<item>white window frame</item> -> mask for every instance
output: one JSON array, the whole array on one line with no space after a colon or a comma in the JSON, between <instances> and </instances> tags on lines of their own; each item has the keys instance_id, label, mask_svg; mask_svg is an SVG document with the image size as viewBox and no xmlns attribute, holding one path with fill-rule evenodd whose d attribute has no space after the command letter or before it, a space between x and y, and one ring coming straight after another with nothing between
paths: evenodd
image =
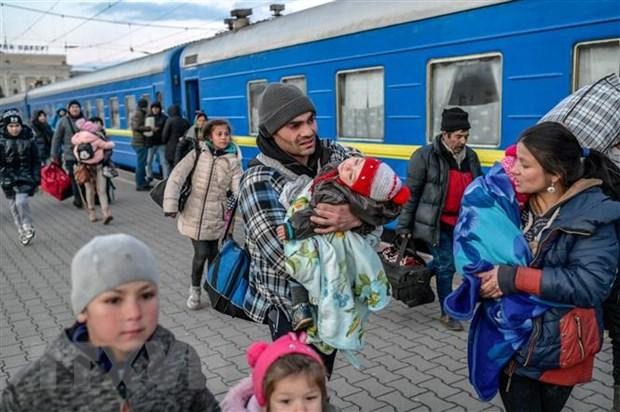
<instances>
[{"instance_id":1,"label":"white window frame","mask_svg":"<svg viewBox=\"0 0 620 412\"><path fill-rule=\"evenodd\" d=\"M136 96L131 94L129 94L124 96L125 111L126 119L127 129L131 129L131 122L133 115L137 109L137 103ZM133 102L133 108L131 104L129 103Z\"/></svg>"},{"instance_id":2,"label":"white window frame","mask_svg":"<svg viewBox=\"0 0 620 412\"><path fill-rule=\"evenodd\" d=\"M98 98L95 100L95 104L97 115L97 116L101 118L105 126L105 103L103 98Z\"/></svg>"},{"instance_id":3,"label":"white window frame","mask_svg":"<svg viewBox=\"0 0 620 412\"><path fill-rule=\"evenodd\" d=\"M296 85L290 82L293 80L299 80L297 79L303 80L304 84L304 89L301 90L304 95L307 95L307 80L305 75L294 75L290 76L286 76L281 78L281 82L285 84L293 84L295 87Z\"/></svg>"},{"instance_id":4,"label":"white window frame","mask_svg":"<svg viewBox=\"0 0 620 412\"><path fill-rule=\"evenodd\" d=\"M259 119L257 119L257 131L252 130L252 108L251 93L251 89L252 85L257 84L264 84L266 89L269 83L267 79L256 79L247 82L247 89L246 87L247 98L248 128L248 135L258 135L258 129Z\"/></svg>"},{"instance_id":5,"label":"white window frame","mask_svg":"<svg viewBox=\"0 0 620 412\"><path fill-rule=\"evenodd\" d=\"M386 132L386 109L385 111L386 103L385 72L385 66L370 66L360 68L350 69L337 71L335 75L336 103L336 134L338 140L349 141L383 142L385 140ZM380 137L357 137L343 136L341 132L341 127L340 120L341 115L340 104L340 75L345 75L349 73L362 73L372 71L377 71L381 71L383 78L383 83L382 87L383 93L383 107L384 105L382 136Z\"/></svg>"},{"instance_id":6,"label":"white window frame","mask_svg":"<svg viewBox=\"0 0 620 412\"><path fill-rule=\"evenodd\" d=\"M580 51L579 48L585 46L590 46L598 44L615 43L620 43L620 38L613 38L602 39L591 41L587 41L576 43L573 48L572 86L572 92L576 91L579 87L579 55Z\"/></svg>"},{"instance_id":7,"label":"white window frame","mask_svg":"<svg viewBox=\"0 0 620 412\"><path fill-rule=\"evenodd\" d=\"M427 142L432 142L436 134L433 135L432 84L431 72L431 67L435 64L458 62L494 57L499 57L500 61L499 78L500 80L497 85L499 94L498 129L498 140L497 144L471 144L471 146L482 148L496 148L500 147L502 138L501 132L502 128L503 89L503 54L499 52L488 52L468 55L454 56L446 58L437 58L431 59L427 62L426 75L426 130Z\"/></svg>"}]
</instances>

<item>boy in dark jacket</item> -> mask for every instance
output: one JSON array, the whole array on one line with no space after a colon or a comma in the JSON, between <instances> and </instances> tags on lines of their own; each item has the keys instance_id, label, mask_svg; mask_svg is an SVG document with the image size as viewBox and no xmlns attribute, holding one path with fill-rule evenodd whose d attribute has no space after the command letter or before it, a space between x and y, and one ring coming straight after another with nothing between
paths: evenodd
<instances>
[{"instance_id":1,"label":"boy in dark jacket","mask_svg":"<svg viewBox=\"0 0 620 412\"><path fill-rule=\"evenodd\" d=\"M96 237L79 250L73 259L71 267L71 305L77 321L72 327L65 329L46 350L42 357L25 368L10 381L2 393L0 411L63 411L88 409L94 411L220 411L217 401L207 387L197 353L191 346L176 340L171 332L158 325L159 305L159 275L152 252L144 243L129 235L115 234Z\"/></svg>"},{"instance_id":2,"label":"boy in dark jacket","mask_svg":"<svg viewBox=\"0 0 620 412\"><path fill-rule=\"evenodd\" d=\"M3 127L0 133L0 184L9 202L11 213L18 230L20 242L25 246L29 244L35 236L31 213L28 202L28 197L33 195L40 183L40 171L41 163L37 146L30 128L23 126L21 117L17 109L10 109L3 114Z\"/></svg>"}]
</instances>

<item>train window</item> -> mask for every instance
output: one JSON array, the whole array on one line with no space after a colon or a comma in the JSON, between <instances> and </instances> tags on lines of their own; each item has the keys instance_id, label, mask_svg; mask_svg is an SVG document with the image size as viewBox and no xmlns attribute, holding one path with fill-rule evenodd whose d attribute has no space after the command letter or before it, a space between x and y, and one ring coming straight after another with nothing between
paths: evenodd
<instances>
[{"instance_id":1,"label":"train window","mask_svg":"<svg viewBox=\"0 0 620 412\"><path fill-rule=\"evenodd\" d=\"M488 54L456 58L431 60L428 65L427 112L427 140L431 141L433 137L439 134L441 127L441 114L444 109L458 106L469 113L469 119L471 127L469 143L473 145L488 146L498 146L500 141L501 89L501 80L502 58L499 54Z\"/></svg>"},{"instance_id":2,"label":"train window","mask_svg":"<svg viewBox=\"0 0 620 412\"><path fill-rule=\"evenodd\" d=\"M116 128L116 129L120 128L120 122L119 103L118 98L114 97L109 98L110 110L111 128Z\"/></svg>"},{"instance_id":3,"label":"train window","mask_svg":"<svg viewBox=\"0 0 620 412\"><path fill-rule=\"evenodd\" d=\"M90 118L94 116L92 102L89 100L88 99L85 103L85 107L86 115L87 118Z\"/></svg>"},{"instance_id":4,"label":"train window","mask_svg":"<svg viewBox=\"0 0 620 412\"><path fill-rule=\"evenodd\" d=\"M257 135L259 127L258 104L262 93L267 85L267 81L263 80L258 81L252 81L248 83L248 97L249 125L249 133L252 135Z\"/></svg>"},{"instance_id":5,"label":"train window","mask_svg":"<svg viewBox=\"0 0 620 412\"><path fill-rule=\"evenodd\" d=\"M281 79L282 83L286 84L290 84L295 86L301 90L304 94L307 94L307 89L306 80L305 76L291 76L289 77L284 77Z\"/></svg>"},{"instance_id":6,"label":"train window","mask_svg":"<svg viewBox=\"0 0 620 412\"><path fill-rule=\"evenodd\" d=\"M96 104L97 116L101 119L103 120L105 126L105 118L104 103L103 99L96 99Z\"/></svg>"},{"instance_id":7,"label":"train window","mask_svg":"<svg viewBox=\"0 0 620 412\"><path fill-rule=\"evenodd\" d=\"M131 121L135 112L136 106L136 100L134 95L129 95L125 96L125 107L126 121L126 125L127 129L131 129Z\"/></svg>"},{"instance_id":8,"label":"train window","mask_svg":"<svg viewBox=\"0 0 620 412\"><path fill-rule=\"evenodd\" d=\"M384 136L384 68L369 68L358 70L341 72L337 73L338 129L338 136L342 138L348 138L382 140Z\"/></svg>"},{"instance_id":9,"label":"train window","mask_svg":"<svg viewBox=\"0 0 620 412\"><path fill-rule=\"evenodd\" d=\"M620 39L608 39L608 40L579 43L575 46L573 72L573 91L592 83L608 74L613 73L620 74Z\"/></svg>"}]
</instances>

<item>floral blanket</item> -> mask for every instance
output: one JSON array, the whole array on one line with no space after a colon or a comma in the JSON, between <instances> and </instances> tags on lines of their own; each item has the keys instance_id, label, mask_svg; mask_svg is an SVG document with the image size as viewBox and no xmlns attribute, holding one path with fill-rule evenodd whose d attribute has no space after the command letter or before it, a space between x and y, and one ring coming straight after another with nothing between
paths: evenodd
<instances>
[{"instance_id":1,"label":"floral blanket","mask_svg":"<svg viewBox=\"0 0 620 412\"><path fill-rule=\"evenodd\" d=\"M288 273L308 290L310 301L314 310L316 330L309 330L308 335L311 342L328 352L334 348L346 351L360 351L363 346L364 327L370 312L381 310L390 302L391 288L380 259L374 247L380 240L372 234L364 236L351 231L314 236L301 240L286 241L284 245L285 263ZM291 205L287 212L287 217L291 216L294 212L309 207L310 191L308 185ZM354 357L348 356L350 361L355 365Z\"/></svg>"}]
</instances>

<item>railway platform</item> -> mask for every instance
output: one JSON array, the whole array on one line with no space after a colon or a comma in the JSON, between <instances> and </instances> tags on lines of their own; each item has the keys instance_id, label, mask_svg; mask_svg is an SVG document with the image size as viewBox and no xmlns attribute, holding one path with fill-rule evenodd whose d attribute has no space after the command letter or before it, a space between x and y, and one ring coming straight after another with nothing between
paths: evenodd
<instances>
[{"instance_id":1,"label":"railway platform","mask_svg":"<svg viewBox=\"0 0 620 412\"><path fill-rule=\"evenodd\" d=\"M269 340L268 327L226 317L206 307L194 312L185 307L192 254L191 242L178 233L174 221L165 217L145 192L134 191L133 176L124 172L116 180L116 199L112 206L114 221L108 226L89 222L85 212L74 208L69 200L62 203L40 192L31 201L37 237L30 246L24 247L19 242L4 197L0 201L0 389L24 366L41 355L46 345L74 320L70 307L70 264L73 254L95 235L120 232L129 233L145 241L154 251L162 277L160 289L161 308L160 323L175 333L177 338L194 346L200 356L208 387L220 401L229 388L249 373L244 350L253 340ZM437 303L410 309L395 300L384 310L372 316L367 334L367 346L360 357L364 368L356 371L342 356L338 357L329 388L331 402L345 411L502 411L499 396L489 403L478 401L467 377L466 352L467 332L449 332L439 323ZM608 338L596 361L593 381L575 388L565 411L609 411L612 403L611 348Z\"/></svg>"}]
</instances>

